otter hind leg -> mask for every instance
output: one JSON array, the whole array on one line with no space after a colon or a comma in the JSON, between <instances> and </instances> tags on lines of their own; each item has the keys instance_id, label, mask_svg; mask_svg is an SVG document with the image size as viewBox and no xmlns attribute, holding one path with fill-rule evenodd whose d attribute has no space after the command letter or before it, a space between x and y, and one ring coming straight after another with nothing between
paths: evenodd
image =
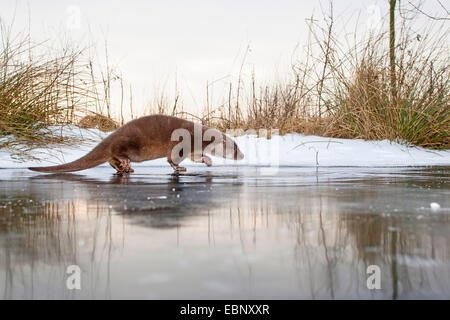
<instances>
[{"instance_id":1,"label":"otter hind leg","mask_svg":"<svg viewBox=\"0 0 450 320\"><path fill-rule=\"evenodd\" d=\"M111 166L112 167L118 172L116 173L122 175L124 171L123 170L120 165L120 163L118 159L114 158L110 160L109 163Z\"/></svg>"},{"instance_id":2,"label":"otter hind leg","mask_svg":"<svg viewBox=\"0 0 450 320\"><path fill-rule=\"evenodd\" d=\"M131 165L131 160L127 158L128 159L119 159L120 164L123 169L125 173L132 173L134 172L134 168L133 170L130 165Z\"/></svg>"},{"instance_id":3,"label":"otter hind leg","mask_svg":"<svg viewBox=\"0 0 450 320\"><path fill-rule=\"evenodd\" d=\"M115 157L109 161L109 163L113 168L117 170L117 174L122 175L124 174L122 173L132 173L135 171L130 166L131 161L127 158L119 158Z\"/></svg>"}]
</instances>

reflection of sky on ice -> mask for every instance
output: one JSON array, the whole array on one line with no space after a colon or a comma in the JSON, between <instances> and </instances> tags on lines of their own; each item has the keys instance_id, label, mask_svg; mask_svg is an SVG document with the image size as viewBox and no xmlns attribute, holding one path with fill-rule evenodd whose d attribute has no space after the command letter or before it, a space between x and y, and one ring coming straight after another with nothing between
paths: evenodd
<instances>
[{"instance_id":1,"label":"reflection of sky on ice","mask_svg":"<svg viewBox=\"0 0 450 320\"><path fill-rule=\"evenodd\" d=\"M19 170L1 170L10 173L0 186L0 272L0 292L7 298L315 298L377 298L450 297L448 235L449 235L448 168L390 168L281 168L277 176L262 176L257 168L220 167L209 169L193 167L186 175L172 176L168 168L148 167L146 172L128 177L114 177L107 168L92 169L81 174L39 175ZM73 263L82 268L82 290L75 292L65 289L65 268ZM373 264L381 267L381 290L371 291L366 288L366 267ZM431 202L440 203L441 209L435 213L430 207Z\"/></svg>"}]
</instances>

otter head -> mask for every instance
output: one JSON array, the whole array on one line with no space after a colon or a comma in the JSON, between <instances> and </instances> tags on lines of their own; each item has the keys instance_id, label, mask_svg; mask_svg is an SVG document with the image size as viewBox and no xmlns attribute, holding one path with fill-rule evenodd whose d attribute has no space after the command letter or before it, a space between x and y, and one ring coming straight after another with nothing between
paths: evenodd
<instances>
[{"instance_id":1,"label":"otter head","mask_svg":"<svg viewBox=\"0 0 450 320\"><path fill-rule=\"evenodd\" d=\"M224 155L223 157L227 159L240 160L244 159L244 155L240 150L236 143L230 138L226 136L223 142Z\"/></svg>"},{"instance_id":2,"label":"otter head","mask_svg":"<svg viewBox=\"0 0 450 320\"><path fill-rule=\"evenodd\" d=\"M224 134L223 134L217 130L213 129L209 129L205 136L207 141L212 141L210 142L206 142L207 146L204 150L211 155L228 159L238 160L242 160L244 158L244 154L240 150L236 143L230 138Z\"/></svg>"}]
</instances>

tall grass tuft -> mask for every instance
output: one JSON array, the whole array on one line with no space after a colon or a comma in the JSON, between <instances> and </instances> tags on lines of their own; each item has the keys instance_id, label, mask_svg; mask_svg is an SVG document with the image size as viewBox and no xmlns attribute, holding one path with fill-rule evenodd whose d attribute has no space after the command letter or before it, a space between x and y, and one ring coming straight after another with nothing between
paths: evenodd
<instances>
[{"instance_id":1,"label":"tall grass tuft","mask_svg":"<svg viewBox=\"0 0 450 320\"><path fill-rule=\"evenodd\" d=\"M359 138L371 140L388 139L392 141L397 140L432 149L446 149L450 147L450 84L449 80L450 70L450 62L447 51L439 44L445 42L445 37L438 38L433 43L427 34L419 41L417 37L412 37L405 27L400 32L400 41L396 49L397 53L396 66L396 89L393 96L390 80L389 54L383 41L385 37L381 36L367 41L357 57L352 55L346 57L345 64L353 66L350 71L350 76L338 65L332 65L332 76L335 82L333 88L328 93L328 106L333 127L330 135L338 137Z\"/></svg>"},{"instance_id":2,"label":"tall grass tuft","mask_svg":"<svg viewBox=\"0 0 450 320\"><path fill-rule=\"evenodd\" d=\"M110 100L111 82L121 78L115 75L108 64L106 72L102 71L100 80L95 66L90 58L86 58L84 51L75 49L71 46L59 50L49 49L42 43L33 44L28 34L12 34L11 27L7 27L0 22L1 39L0 50L0 148L8 148L20 156L32 156L30 151L37 147L44 147L50 144L67 144L79 142L72 136L64 135L63 125L82 123L85 127L93 124L89 124L85 116L91 117L93 112L101 121L103 125L107 119L110 127L104 129L112 130L117 127L115 121L111 119ZM103 116L106 107L107 116Z\"/></svg>"},{"instance_id":3,"label":"tall grass tuft","mask_svg":"<svg viewBox=\"0 0 450 320\"><path fill-rule=\"evenodd\" d=\"M73 122L75 105L79 100L87 96L87 91L78 84L77 62L80 52L65 50L61 55L51 58L43 53L37 56L33 55L34 47L30 43L30 39L26 37L12 39L9 30L2 25L1 29L0 66L0 135L5 137L0 141L0 148L5 147L41 145L51 142L64 142L64 138L55 134L49 127L55 124L64 124Z\"/></svg>"}]
</instances>

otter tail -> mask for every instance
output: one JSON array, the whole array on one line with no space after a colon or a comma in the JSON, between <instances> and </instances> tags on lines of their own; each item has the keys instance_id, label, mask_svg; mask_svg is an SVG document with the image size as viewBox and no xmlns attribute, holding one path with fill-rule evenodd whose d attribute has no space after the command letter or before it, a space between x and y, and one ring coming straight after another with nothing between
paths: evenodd
<instances>
[{"instance_id":1,"label":"otter tail","mask_svg":"<svg viewBox=\"0 0 450 320\"><path fill-rule=\"evenodd\" d=\"M71 172L83 170L91 168L99 165L109 160L111 155L107 151L105 140L96 147L86 155L72 162L60 165L41 167L29 167L28 169L33 171L44 172Z\"/></svg>"}]
</instances>

